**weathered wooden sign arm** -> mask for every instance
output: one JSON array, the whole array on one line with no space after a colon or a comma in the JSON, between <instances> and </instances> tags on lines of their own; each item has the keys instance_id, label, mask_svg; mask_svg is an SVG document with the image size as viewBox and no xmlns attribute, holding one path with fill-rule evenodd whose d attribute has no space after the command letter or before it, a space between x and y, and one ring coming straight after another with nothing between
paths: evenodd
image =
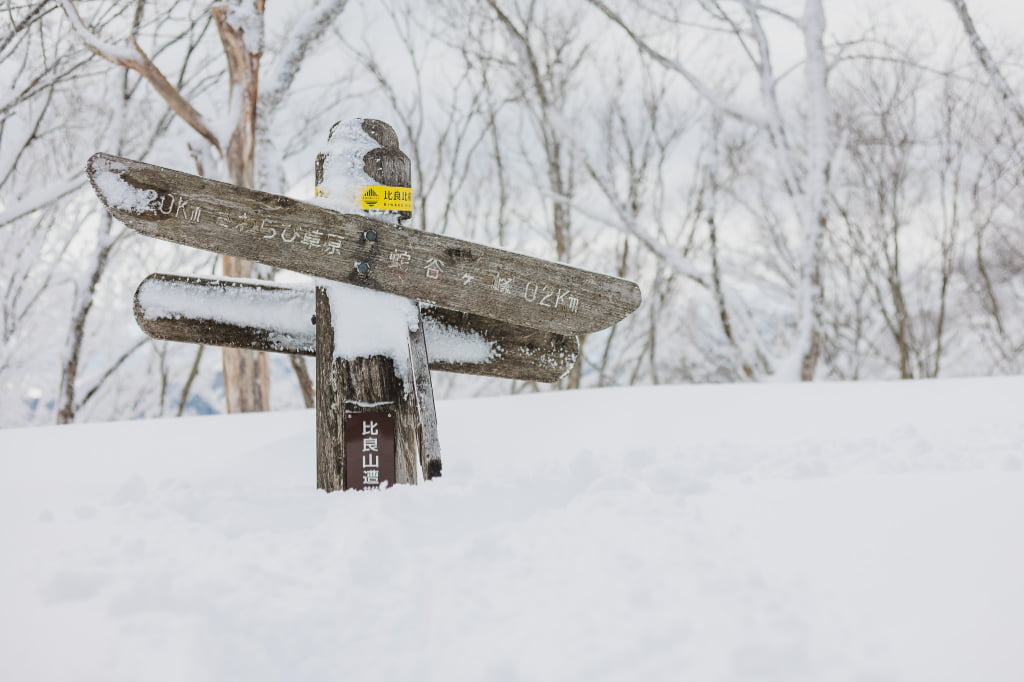
<instances>
[{"instance_id":1,"label":"weathered wooden sign arm","mask_svg":"<svg viewBox=\"0 0 1024 682\"><path fill-rule=\"evenodd\" d=\"M317 486L325 490L376 488L440 476L441 464L430 370L435 369L537 381L557 381L576 362L580 346L576 336L612 325L640 306L640 290L634 282L406 227L412 209L411 167L392 128L380 120L360 119L334 125L315 168L319 206L99 153L89 160L88 173L96 192L113 216L145 235L320 277L315 286L285 285L257 281L152 275L136 291L135 312L139 327L155 338L316 356Z\"/></svg>"},{"instance_id":2,"label":"weathered wooden sign arm","mask_svg":"<svg viewBox=\"0 0 1024 682\"><path fill-rule=\"evenodd\" d=\"M149 336L164 340L315 356L315 296L313 286L259 281L158 274L149 275L139 286L135 295L134 311L137 324ZM577 338L514 325L471 314L434 307L423 307L421 311L430 370L541 382L555 382L565 376L577 360L579 345ZM334 320L335 325L344 325L346 320Z\"/></svg>"},{"instance_id":3,"label":"weathered wooden sign arm","mask_svg":"<svg viewBox=\"0 0 1024 682\"><path fill-rule=\"evenodd\" d=\"M518 325L572 336L596 331L616 323L639 306L642 294L634 282L458 239L391 225L363 216L340 213L315 205L105 154L96 154L88 161L89 176L99 196L115 218L146 235L324 278L382 291L452 309L512 322Z\"/></svg>"}]
</instances>

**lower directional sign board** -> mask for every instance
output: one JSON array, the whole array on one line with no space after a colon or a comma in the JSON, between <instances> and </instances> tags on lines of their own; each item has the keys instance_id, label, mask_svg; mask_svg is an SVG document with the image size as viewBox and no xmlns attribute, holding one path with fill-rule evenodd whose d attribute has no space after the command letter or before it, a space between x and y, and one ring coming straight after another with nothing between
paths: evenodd
<instances>
[{"instance_id":1,"label":"lower directional sign board","mask_svg":"<svg viewBox=\"0 0 1024 682\"><path fill-rule=\"evenodd\" d=\"M395 226L361 216L342 214L311 204L118 157L98 153L89 160L88 172L96 192L115 218L146 235L312 275L390 293L452 309L566 335L584 334L611 326L636 309L642 300L638 286L633 282L445 236Z\"/></svg>"},{"instance_id":2,"label":"lower directional sign board","mask_svg":"<svg viewBox=\"0 0 1024 682\"><path fill-rule=\"evenodd\" d=\"M312 286L261 281L180 276L160 273L151 275L140 284L135 294L135 317L141 329L152 337L166 340L307 355L315 355L315 294ZM563 377L578 359L579 344L577 338L514 325L475 315L427 306L421 312L430 370L553 383ZM350 322L343 317L332 321L336 327Z\"/></svg>"}]
</instances>

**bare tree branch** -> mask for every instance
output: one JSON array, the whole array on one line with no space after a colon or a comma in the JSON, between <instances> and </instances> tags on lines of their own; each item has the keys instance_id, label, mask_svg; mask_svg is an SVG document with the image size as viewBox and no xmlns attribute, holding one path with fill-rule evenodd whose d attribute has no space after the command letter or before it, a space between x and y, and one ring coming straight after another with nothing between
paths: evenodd
<instances>
[{"instance_id":1,"label":"bare tree branch","mask_svg":"<svg viewBox=\"0 0 1024 682\"><path fill-rule=\"evenodd\" d=\"M84 24L72 0L58 0L68 17L75 32L91 52L106 60L137 72L146 79L177 115L219 151L223 151L222 144L206 123L204 118L167 79L140 47L134 35L128 37L128 45L117 45L103 41Z\"/></svg>"},{"instance_id":2,"label":"bare tree branch","mask_svg":"<svg viewBox=\"0 0 1024 682\"><path fill-rule=\"evenodd\" d=\"M622 17L609 8L602 0L586 0L597 8L624 31L636 45L640 51L648 56L665 68L677 73L684 78L697 93L714 107L726 115L763 128L767 126L767 122L763 116L738 107L731 103L724 100L702 80L678 61L669 57L654 48L644 39L627 25Z\"/></svg>"},{"instance_id":3,"label":"bare tree branch","mask_svg":"<svg viewBox=\"0 0 1024 682\"><path fill-rule=\"evenodd\" d=\"M973 51L976 57L988 75L1002 102L1022 126L1024 126L1024 106L1005 78L996 62L979 35L967 7L965 0L948 0L956 12Z\"/></svg>"}]
</instances>

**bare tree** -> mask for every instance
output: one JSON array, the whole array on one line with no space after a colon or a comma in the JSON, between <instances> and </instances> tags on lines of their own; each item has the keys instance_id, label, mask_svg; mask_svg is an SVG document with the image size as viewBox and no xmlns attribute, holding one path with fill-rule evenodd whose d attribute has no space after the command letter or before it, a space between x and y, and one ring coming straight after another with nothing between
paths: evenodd
<instances>
[{"instance_id":1,"label":"bare tree","mask_svg":"<svg viewBox=\"0 0 1024 682\"><path fill-rule=\"evenodd\" d=\"M908 233L913 231L912 218L918 208L923 189L918 179L924 174L913 165L920 162L927 139L918 115L921 71L907 65L898 65L894 68L880 62L868 62L862 79L858 81L860 95L845 103L849 174L843 184L849 188L837 211L845 225L847 241L839 246L859 268L855 281L871 292L872 309L880 315L896 349L896 362L900 378L913 378L917 373L915 358L928 335L915 322L912 299L914 267L906 256Z\"/></svg>"},{"instance_id":2,"label":"bare tree","mask_svg":"<svg viewBox=\"0 0 1024 682\"><path fill-rule=\"evenodd\" d=\"M661 66L678 75L720 115L755 127L767 136L774 156L776 170L802 230L797 251L798 279L793 293L797 304L796 331L787 360L780 363L777 373L806 380L813 379L820 352L822 311L824 302L822 267L824 239L829 219L829 192L834 141L831 100L828 84L829 65L824 45L825 16L821 0L806 0L802 16L795 16L767 5L746 0L705 0L701 5L711 20L734 40L749 63L758 85L759 107L752 110L739 105L717 91L686 65L656 47L602 0L587 0L611 21L622 29L639 50ZM806 106L802 118L786 117L779 93L781 77L773 64L771 39L764 26L764 17L769 15L799 31L804 47L803 75Z\"/></svg>"},{"instance_id":3,"label":"bare tree","mask_svg":"<svg viewBox=\"0 0 1024 682\"><path fill-rule=\"evenodd\" d=\"M728 182L726 164L721 163L721 119L714 115L706 127L696 124L697 109L687 110L669 103L666 83L641 70L641 75L620 73L613 85L606 88L610 98L592 150L577 150L589 177L612 208L616 219L610 222L628 235L623 245L619 275L641 277L649 298L659 286L672 286L673 277L643 277L644 268L624 266L632 236L649 261L651 257L663 262L669 270L695 284L713 297L721 332L731 349L727 372L731 377L753 378L764 371L754 343L748 342L755 332L733 317L746 318L745 303L729 291L725 283L718 241L718 198L722 184ZM696 130L707 131L695 168L696 179L683 202L673 201L673 211L665 211L666 174L681 171L669 162L679 160L671 156L686 134L693 135ZM611 343L623 322L609 334L601 364L601 378L606 375L605 359L610 355ZM656 346L657 326L652 326L646 333L645 345ZM625 92L626 82L640 83L639 102L635 89ZM697 260L706 256L710 265L702 267ZM698 234L706 239L698 244Z\"/></svg>"},{"instance_id":4,"label":"bare tree","mask_svg":"<svg viewBox=\"0 0 1024 682\"><path fill-rule=\"evenodd\" d=\"M974 212L974 285L982 307L989 314L990 326L982 328L983 340L1002 367L1009 371L1020 371L1020 357L1024 352L1024 330L1014 330L1008 322L1007 307L1021 308L1021 296L1013 293L1019 291L1020 263L1024 258L1024 241L1019 239L1019 229L1005 224L994 210ZM988 197L987 204L1006 205L1007 199L1018 196L1021 183L1020 173L1013 169L1021 163L1020 139L1024 133L1024 104L1005 76L1001 67L979 34L965 0L948 0L955 11L977 61L983 70L999 102L1012 120L1012 125L998 124L992 132L995 140L1006 148L1012 161L1007 163L1007 154L994 151L984 156L988 186L981 182L973 184L971 196L976 205ZM1022 207L1011 199L1013 205L1010 210L1019 213ZM995 187L998 197L990 196Z\"/></svg>"},{"instance_id":5,"label":"bare tree","mask_svg":"<svg viewBox=\"0 0 1024 682\"><path fill-rule=\"evenodd\" d=\"M998 64L979 35L968 9L966 0L947 0L955 11L975 56L990 80L992 86L996 91L1002 103L1015 118L1020 125L1024 126L1024 105L1019 98L1004 76Z\"/></svg>"},{"instance_id":6,"label":"bare tree","mask_svg":"<svg viewBox=\"0 0 1024 682\"><path fill-rule=\"evenodd\" d=\"M526 112L543 156L543 194L550 205L550 227L555 259L561 262L572 262L577 255L573 244L572 202L578 180L571 142L567 137L564 121L571 115L570 97L580 85L581 66L587 57L588 45L581 37L579 12L550 7L533 0L500 3L496 0L485 0L500 35L504 53L494 52L484 57L503 71L515 94L516 102ZM563 384L568 388L580 387L583 363L577 363ZM586 340L584 336L580 341L582 350Z\"/></svg>"}]
</instances>

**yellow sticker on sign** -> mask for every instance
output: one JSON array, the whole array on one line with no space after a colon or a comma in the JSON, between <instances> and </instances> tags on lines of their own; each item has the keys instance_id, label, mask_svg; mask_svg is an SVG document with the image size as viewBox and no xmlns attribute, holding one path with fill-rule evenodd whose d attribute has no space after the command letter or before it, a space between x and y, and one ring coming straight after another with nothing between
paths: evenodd
<instances>
[{"instance_id":1,"label":"yellow sticker on sign","mask_svg":"<svg viewBox=\"0 0 1024 682\"><path fill-rule=\"evenodd\" d=\"M360 207L365 210L412 211L413 192L411 188L380 186L369 186L362 189L360 196Z\"/></svg>"}]
</instances>

